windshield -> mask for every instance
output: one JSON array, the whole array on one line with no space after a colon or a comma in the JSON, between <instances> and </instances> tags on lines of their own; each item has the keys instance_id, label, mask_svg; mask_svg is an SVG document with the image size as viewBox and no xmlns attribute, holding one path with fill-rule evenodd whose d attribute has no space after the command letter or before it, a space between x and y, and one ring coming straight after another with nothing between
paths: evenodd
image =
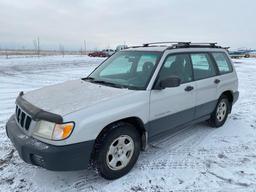
<instances>
[{"instance_id":1,"label":"windshield","mask_svg":"<svg viewBox=\"0 0 256 192\"><path fill-rule=\"evenodd\" d=\"M161 52L137 51L120 51L115 54L108 59L97 68L93 71L87 79L92 82L104 84L109 86L113 86L122 88L137 89L146 89L148 83L161 56Z\"/></svg>"}]
</instances>

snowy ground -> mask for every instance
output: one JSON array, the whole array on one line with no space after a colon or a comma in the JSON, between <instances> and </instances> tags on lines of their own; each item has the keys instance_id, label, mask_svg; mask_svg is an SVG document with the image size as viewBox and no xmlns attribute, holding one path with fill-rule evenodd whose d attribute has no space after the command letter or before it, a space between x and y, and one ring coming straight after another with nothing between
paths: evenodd
<instances>
[{"instance_id":1,"label":"snowy ground","mask_svg":"<svg viewBox=\"0 0 256 192\"><path fill-rule=\"evenodd\" d=\"M5 123L14 110L14 101L19 91L26 91L71 79L83 77L87 74L102 61L102 59L74 56L65 56L64 58L60 57L29 58L15 58L7 60L0 57L0 191L6 192L11 191L104 191L132 191L136 192L153 191L198 191L244 191L248 192L256 190L256 72L256 59L250 59L236 60L235 66L238 73L240 84L240 97L226 123L223 127L217 129L209 128L206 123L197 124L178 134L166 138L152 144L146 152L142 152L137 164L129 174L115 181L108 181L101 178L90 170L71 172L52 172L24 163L19 157L5 134Z\"/></svg>"}]
</instances>

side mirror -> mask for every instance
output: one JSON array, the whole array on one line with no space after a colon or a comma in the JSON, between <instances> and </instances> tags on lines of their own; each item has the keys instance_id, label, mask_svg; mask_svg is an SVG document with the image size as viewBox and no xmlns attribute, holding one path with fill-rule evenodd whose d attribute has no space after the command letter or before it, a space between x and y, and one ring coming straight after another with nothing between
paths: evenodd
<instances>
[{"instance_id":1,"label":"side mirror","mask_svg":"<svg viewBox=\"0 0 256 192\"><path fill-rule=\"evenodd\" d=\"M181 79L179 77L175 76L171 76L167 78L160 81L156 87L156 89L160 90L163 89L170 87L176 87L180 86L181 82Z\"/></svg>"}]
</instances>

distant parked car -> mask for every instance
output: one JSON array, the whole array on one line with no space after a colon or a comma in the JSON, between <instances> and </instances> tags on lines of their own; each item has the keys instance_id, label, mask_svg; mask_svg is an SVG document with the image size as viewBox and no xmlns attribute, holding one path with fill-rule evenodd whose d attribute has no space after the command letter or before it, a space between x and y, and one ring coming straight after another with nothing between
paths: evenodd
<instances>
[{"instance_id":1,"label":"distant parked car","mask_svg":"<svg viewBox=\"0 0 256 192\"><path fill-rule=\"evenodd\" d=\"M100 51L94 51L96 52L89 53L88 56L93 57L108 57L108 54L106 52Z\"/></svg>"},{"instance_id":2,"label":"distant parked car","mask_svg":"<svg viewBox=\"0 0 256 192\"><path fill-rule=\"evenodd\" d=\"M231 58L250 58L253 54L254 50L248 49L239 49L241 50L233 51L229 51L229 54Z\"/></svg>"},{"instance_id":3,"label":"distant parked car","mask_svg":"<svg viewBox=\"0 0 256 192\"><path fill-rule=\"evenodd\" d=\"M229 55L231 58L236 58L234 59L238 58L241 58L246 57L246 53L245 52L237 51L231 51L230 50Z\"/></svg>"},{"instance_id":4,"label":"distant parked car","mask_svg":"<svg viewBox=\"0 0 256 192\"><path fill-rule=\"evenodd\" d=\"M110 56L114 54L116 52L112 49L104 49L102 52L106 54L108 56Z\"/></svg>"},{"instance_id":5,"label":"distant parked car","mask_svg":"<svg viewBox=\"0 0 256 192\"><path fill-rule=\"evenodd\" d=\"M119 45L116 47L116 51L120 51L128 48L128 46L126 45Z\"/></svg>"}]
</instances>

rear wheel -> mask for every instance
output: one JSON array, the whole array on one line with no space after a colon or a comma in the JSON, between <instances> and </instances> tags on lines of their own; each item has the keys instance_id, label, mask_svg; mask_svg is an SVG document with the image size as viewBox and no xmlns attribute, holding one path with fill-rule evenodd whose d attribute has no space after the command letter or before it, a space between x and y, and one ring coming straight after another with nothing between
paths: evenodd
<instances>
[{"instance_id":1,"label":"rear wheel","mask_svg":"<svg viewBox=\"0 0 256 192\"><path fill-rule=\"evenodd\" d=\"M132 168L136 162L138 158L140 152L141 146L140 136L138 132L134 126L130 124L121 122L111 126L107 132L100 137L99 141L98 146L95 150L95 165L97 170L101 176L105 178L110 180L119 178L128 173Z\"/></svg>"},{"instance_id":2,"label":"rear wheel","mask_svg":"<svg viewBox=\"0 0 256 192\"><path fill-rule=\"evenodd\" d=\"M224 95L219 98L219 99L215 109L211 116L211 118L209 120L210 125L213 127L217 127L217 128L222 126L226 121L230 108L230 103L225 95Z\"/></svg>"}]
</instances>

